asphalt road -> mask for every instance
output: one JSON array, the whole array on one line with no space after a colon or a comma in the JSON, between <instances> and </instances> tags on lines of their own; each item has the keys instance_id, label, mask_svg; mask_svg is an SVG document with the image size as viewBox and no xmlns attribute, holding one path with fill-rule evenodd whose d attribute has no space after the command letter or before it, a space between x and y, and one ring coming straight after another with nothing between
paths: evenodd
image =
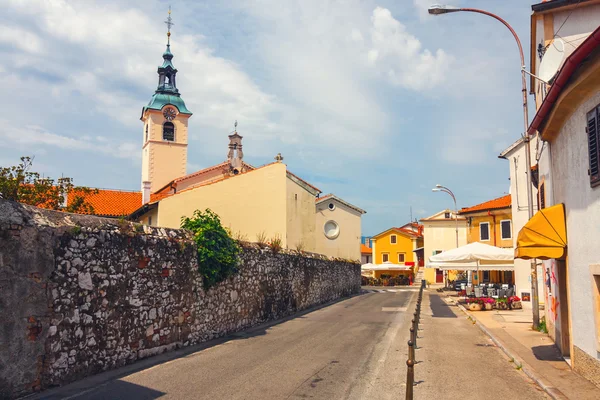
<instances>
[{"instance_id":1,"label":"asphalt road","mask_svg":"<svg viewBox=\"0 0 600 400\"><path fill-rule=\"evenodd\" d=\"M204 348L181 350L142 361L117 371L110 371L34 397L50 399L252 399L404 399L408 333L417 291L413 288L387 290L379 288L289 320L257 328L207 344ZM423 317L417 353L415 399L479 399L488 397L506 399L541 399L546 397L521 372L516 370L478 329L447 305L434 292L424 296Z\"/></svg>"},{"instance_id":2,"label":"asphalt road","mask_svg":"<svg viewBox=\"0 0 600 400\"><path fill-rule=\"evenodd\" d=\"M239 399L284 399L303 398L326 399L402 399L405 391L406 361L405 350L409 327L406 309L412 298L416 299L416 291L411 289L394 292L373 292L354 297L270 327L254 329L238 334L224 342L188 355L165 362L120 378L102 382L98 378L77 383L77 389L68 387L48 394L47 398L92 399Z\"/></svg>"}]
</instances>

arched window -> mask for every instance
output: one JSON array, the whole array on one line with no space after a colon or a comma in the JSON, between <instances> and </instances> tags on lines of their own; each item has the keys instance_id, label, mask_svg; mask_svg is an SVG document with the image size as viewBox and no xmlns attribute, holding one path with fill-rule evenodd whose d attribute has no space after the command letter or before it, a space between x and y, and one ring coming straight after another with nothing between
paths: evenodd
<instances>
[{"instance_id":1,"label":"arched window","mask_svg":"<svg viewBox=\"0 0 600 400\"><path fill-rule=\"evenodd\" d=\"M163 125L163 140L168 141L174 141L175 131L174 124L170 122L165 122Z\"/></svg>"},{"instance_id":2,"label":"arched window","mask_svg":"<svg viewBox=\"0 0 600 400\"><path fill-rule=\"evenodd\" d=\"M148 124L146 124L145 129L145 140L147 143L148 139Z\"/></svg>"}]
</instances>

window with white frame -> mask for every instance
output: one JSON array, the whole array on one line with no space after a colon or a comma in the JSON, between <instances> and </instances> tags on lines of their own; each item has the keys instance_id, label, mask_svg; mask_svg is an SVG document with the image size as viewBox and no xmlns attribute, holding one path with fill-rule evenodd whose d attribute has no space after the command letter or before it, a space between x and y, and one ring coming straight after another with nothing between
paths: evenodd
<instances>
[{"instance_id":1,"label":"window with white frame","mask_svg":"<svg viewBox=\"0 0 600 400\"><path fill-rule=\"evenodd\" d=\"M483 241L489 241L490 239L489 222L483 222L479 224L480 232L480 240Z\"/></svg>"},{"instance_id":2,"label":"window with white frame","mask_svg":"<svg viewBox=\"0 0 600 400\"><path fill-rule=\"evenodd\" d=\"M383 253L382 256L382 262L386 262L389 261L389 254L387 253Z\"/></svg>"},{"instance_id":3,"label":"window with white frame","mask_svg":"<svg viewBox=\"0 0 600 400\"><path fill-rule=\"evenodd\" d=\"M501 223L501 238L504 239L512 239L512 229L511 220L502 220Z\"/></svg>"},{"instance_id":4,"label":"window with white frame","mask_svg":"<svg viewBox=\"0 0 600 400\"><path fill-rule=\"evenodd\" d=\"M390 243L392 244L396 244L397 242L397 235L391 235L390 238Z\"/></svg>"},{"instance_id":5,"label":"window with white frame","mask_svg":"<svg viewBox=\"0 0 600 400\"><path fill-rule=\"evenodd\" d=\"M398 253L398 262L400 263L404 263L405 261L405 253Z\"/></svg>"}]
</instances>

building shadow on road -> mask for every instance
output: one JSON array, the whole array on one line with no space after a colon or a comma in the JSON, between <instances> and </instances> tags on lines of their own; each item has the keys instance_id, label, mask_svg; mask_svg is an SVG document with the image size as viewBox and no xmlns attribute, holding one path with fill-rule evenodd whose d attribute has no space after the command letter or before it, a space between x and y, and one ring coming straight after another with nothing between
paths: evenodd
<instances>
[{"instance_id":1,"label":"building shadow on road","mask_svg":"<svg viewBox=\"0 0 600 400\"><path fill-rule=\"evenodd\" d=\"M110 382L110 384L102 387L95 391L83 394L74 398L84 398L88 400L125 399L146 400L154 400L166 395L166 393L142 386L124 381L118 380Z\"/></svg>"},{"instance_id":2,"label":"building shadow on road","mask_svg":"<svg viewBox=\"0 0 600 400\"><path fill-rule=\"evenodd\" d=\"M430 302L430 306L432 313L432 317L437 318L457 318L457 317L447 304L437 295L431 294L429 297Z\"/></svg>"},{"instance_id":3,"label":"building shadow on road","mask_svg":"<svg viewBox=\"0 0 600 400\"><path fill-rule=\"evenodd\" d=\"M561 355L560 351L556 345L552 344L553 345L548 345L536 346L532 347L532 351L534 355L538 360L547 361L565 361Z\"/></svg>"}]
</instances>

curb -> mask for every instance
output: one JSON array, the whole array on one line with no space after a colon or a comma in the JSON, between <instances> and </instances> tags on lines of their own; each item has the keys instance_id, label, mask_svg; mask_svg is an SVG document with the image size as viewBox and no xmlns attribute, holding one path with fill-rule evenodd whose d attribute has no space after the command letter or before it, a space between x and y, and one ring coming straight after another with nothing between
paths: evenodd
<instances>
[{"instance_id":1,"label":"curb","mask_svg":"<svg viewBox=\"0 0 600 400\"><path fill-rule=\"evenodd\" d=\"M568 398L559 390L549 384L528 364L515 355L504 343L493 334L471 313L463 306L459 303L455 303L458 308L475 322L479 329L489 337L496 346L500 348L520 369L554 400L568 400Z\"/></svg>"}]
</instances>

